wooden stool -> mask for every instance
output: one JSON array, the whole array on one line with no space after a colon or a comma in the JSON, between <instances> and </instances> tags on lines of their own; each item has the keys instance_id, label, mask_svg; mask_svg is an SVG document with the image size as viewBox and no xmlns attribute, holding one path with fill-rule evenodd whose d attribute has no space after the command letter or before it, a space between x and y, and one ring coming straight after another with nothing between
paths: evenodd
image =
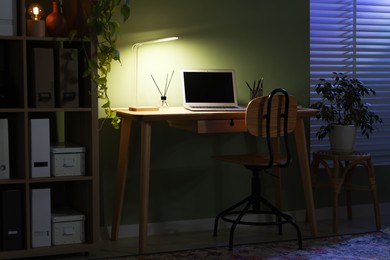
<instances>
[{"instance_id":1,"label":"wooden stool","mask_svg":"<svg viewBox=\"0 0 390 260\"><path fill-rule=\"evenodd\" d=\"M381 226L380 212L377 193L375 176L370 154L365 152L354 152L351 154L339 155L341 154L334 154L329 150L321 150L313 152L313 159L311 165L312 179L313 189L323 187L333 189L333 232L338 234L338 217L339 213L338 206L339 195L342 190L346 190L347 215L349 220L352 219L351 196L351 191L371 191L373 202L375 216L376 228L379 230ZM351 178L354 172L354 168L359 165L363 166L366 170L368 177L369 185L363 187L361 186L351 185ZM320 164L323 165L330 179L330 183L325 184L317 182L317 173Z\"/></svg>"}]
</instances>

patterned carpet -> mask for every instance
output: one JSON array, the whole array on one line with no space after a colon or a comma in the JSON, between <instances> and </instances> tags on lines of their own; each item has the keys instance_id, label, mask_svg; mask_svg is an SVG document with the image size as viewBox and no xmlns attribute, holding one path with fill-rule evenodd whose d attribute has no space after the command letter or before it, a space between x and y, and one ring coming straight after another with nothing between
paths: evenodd
<instances>
[{"instance_id":1,"label":"patterned carpet","mask_svg":"<svg viewBox=\"0 0 390 260\"><path fill-rule=\"evenodd\" d=\"M256 260L261 259L322 259L320 260L329 259L358 259L390 259L390 229L380 231L356 235L347 235L304 240L302 250L298 250L296 241L272 243L266 243L235 246L234 250L230 251L225 247L201 249L165 253L136 256L120 257L114 259L118 260L196 260L200 259L211 260L218 260L227 259L231 260L246 259Z\"/></svg>"}]
</instances>

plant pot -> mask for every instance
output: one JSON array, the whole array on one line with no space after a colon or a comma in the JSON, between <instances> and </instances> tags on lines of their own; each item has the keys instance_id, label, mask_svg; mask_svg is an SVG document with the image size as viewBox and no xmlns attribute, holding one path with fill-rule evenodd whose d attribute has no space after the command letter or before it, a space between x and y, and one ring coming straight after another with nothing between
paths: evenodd
<instances>
[{"instance_id":1,"label":"plant pot","mask_svg":"<svg viewBox=\"0 0 390 260\"><path fill-rule=\"evenodd\" d=\"M356 127L353 125L333 125L333 128L329 134L329 138L331 147L331 151L336 154L348 154L353 152L354 150L355 141L356 133Z\"/></svg>"}]
</instances>

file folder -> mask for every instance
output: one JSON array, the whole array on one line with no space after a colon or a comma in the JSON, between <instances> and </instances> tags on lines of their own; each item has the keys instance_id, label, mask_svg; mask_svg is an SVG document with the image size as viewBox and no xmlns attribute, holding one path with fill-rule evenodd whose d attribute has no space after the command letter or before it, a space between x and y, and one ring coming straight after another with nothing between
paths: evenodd
<instances>
[{"instance_id":1,"label":"file folder","mask_svg":"<svg viewBox=\"0 0 390 260\"><path fill-rule=\"evenodd\" d=\"M23 192L18 189L13 190L2 190L0 195L1 199L1 232L2 250L13 250L22 249L24 244L23 240L24 236L24 221L23 216L25 215L23 211Z\"/></svg>"},{"instance_id":2,"label":"file folder","mask_svg":"<svg viewBox=\"0 0 390 260\"><path fill-rule=\"evenodd\" d=\"M31 189L31 198L32 204L31 202L32 230L32 247L39 247L50 246L51 244L51 192L49 188L45 188L41 189Z\"/></svg>"},{"instance_id":3,"label":"file folder","mask_svg":"<svg viewBox=\"0 0 390 260\"><path fill-rule=\"evenodd\" d=\"M32 48L31 50L29 72L29 84L32 84L28 87L33 91L29 95L31 99L30 101L32 107L47 107L52 108L55 106L54 91L54 57L52 48Z\"/></svg>"},{"instance_id":4,"label":"file folder","mask_svg":"<svg viewBox=\"0 0 390 260\"><path fill-rule=\"evenodd\" d=\"M79 107L79 94L78 59L78 49L67 49L61 48L55 50L55 86L56 106L61 107Z\"/></svg>"},{"instance_id":5,"label":"file folder","mask_svg":"<svg viewBox=\"0 0 390 260\"><path fill-rule=\"evenodd\" d=\"M0 119L0 179L9 179L10 177L9 154L9 142L8 137L9 139L8 130L8 119Z\"/></svg>"},{"instance_id":6,"label":"file folder","mask_svg":"<svg viewBox=\"0 0 390 260\"><path fill-rule=\"evenodd\" d=\"M31 148L31 178L50 177L50 131L49 119L30 119L30 126Z\"/></svg>"}]
</instances>

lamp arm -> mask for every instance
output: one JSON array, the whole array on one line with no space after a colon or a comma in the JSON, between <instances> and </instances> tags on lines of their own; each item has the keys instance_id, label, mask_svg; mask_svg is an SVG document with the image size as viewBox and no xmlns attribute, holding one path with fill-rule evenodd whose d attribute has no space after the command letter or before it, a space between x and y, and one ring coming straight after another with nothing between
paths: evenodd
<instances>
[{"instance_id":1,"label":"lamp arm","mask_svg":"<svg viewBox=\"0 0 390 260\"><path fill-rule=\"evenodd\" d=\"M135 85L135 99L136 107L138 104L138 59L139 47L143 46L144 45L158 43L176 40L179 38L177 37L168 37L166 38L162 38L160 39L143 42L133 44L132 47L132 52L134 52L135 56L134 61L135 59L134 70L134 75L135 81L134 79Z\"/></svg>"}]
</instances>

